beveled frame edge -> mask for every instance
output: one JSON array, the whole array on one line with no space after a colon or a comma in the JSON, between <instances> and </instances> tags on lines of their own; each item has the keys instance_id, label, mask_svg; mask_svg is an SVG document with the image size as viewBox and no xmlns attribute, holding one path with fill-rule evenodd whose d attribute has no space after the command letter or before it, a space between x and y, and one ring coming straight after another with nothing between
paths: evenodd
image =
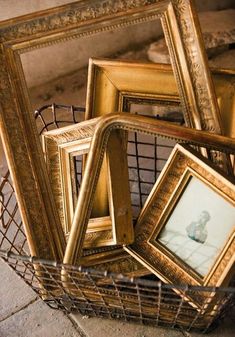
<instances>
[{"instance_id":1,"label":"beveled frame edge","mask_svg":"<svg viewBox=\"0 0 235 337\"><path fill-rule=\"evenodd\" d=\"M161 0L156 3L152 0L125 1L124 8L122 0L114 0L111 5L105 0L100 1L79 1L74 4L70 4L9 20L0 24L1 45L0 50L1 67L0 74L0 96L2 107L0 115L1 136L15 187L26 232L28 238L33 238L29 242L31 254L46 258L60 260L64 254L65 240L55 207L52 193L43 159L43 155L37 133L34 118L30 115L31 107L19 54L26 51L63 40L76 37L88 35L121 26L161 17L166 38L175 42L175 47L170 49L178 83L181 91L185 90L189 98L191 94L199 104L195 104L192 108L199 115L205 115L204 121L208 121L206 125L216 131L220 127L213 122L217 114L217 106L202 44L202 40L194 6L187 0ZM181 45L179 53L175 53L171 50L175 50ZM192 44L191 41L197 41L199 36L200 42ZM195 78L195 86L190 79ZM181 26L181 22L185 22L186 26ZM41 235L41 240L34 239ZM163 14L164 9L169 12Z\"/></svg>"},{"instance_id":2,"label":"beveled frame edge","mask_svg":"<svg viewBox=\"0 0 235 337\"><path fill-rule=\"evenodd\" d=\"M122 112L123 101L125 96L153 99L157 97L161 100L165 101L171 98L178 102L179 100L178 91L175 84L173 92L168 95L167 91L161 94L154 92L157 84L156 82L151 91L143 85L141 90L136 91L136 79L131 76L131 71L140 71L145 70L146 72L149 70L159 73L165 73L167 74L172 71L172 66L165 64L154 64L134 61L126 60L109 59L101 58L90 58L89 61L86 106L85 118L89 119L97 117L97 111L99 116L108 113L118 111ZM112 93L114 102L111 107L111 111L103 112L100 108L96 109L96 99L95 101L96 89L95 87L98 82L101 87L102 83L99 78L100 84L97 79L97 77L103 73L103 76L110 84L115 91ZM122 82L123 80L123 68L126 72L128 68L129 75L124 75L126 80L125 85L125 89L122 88L124 84L119 84L119 77ZM112 70L114 73L118 68L119 74L115 76L115 78L112 77Z\"/></svg>"},{"instance_id":3,"label":"beveled frame edge","mask_svg":"<svg viewBox=\"0 0 235 337\"><path fill-rule=\"evenodd\" d=\"M104 72L104 73L116 89L118 98L118 103L116 103L114 111L115 111L126 112L121 109L124 99L129 97L131 99L139 98L154 99L158 97L160 102L168 101L169 99L176 103L180 103L180 98L176 80L174 85L171 84L171 90L168 94L167 90L160 93L162 88L156 90L160 91L156 94L155 92L158 84L158 79L155 80L152 91L143 86L139 92L135 89L131 89L136 87L135 78L132 81L132 86L129 82L127 86L125 82L125 89L123 89L123 76L126 76L126 81L131 82L132 76L131 72L134 71L144 71L142 70L157 72L170 76L173 76L173 69L170 64L150 63L136 60L134 61L131 60L99 58L95 57L89 59L87 95L86 104L86 119L97 117L96 110L94 106L95 90L95 84L97 81L97 76L100 72ZM216 102L222 110L226 109L227 116L231 111L227 110L232 108L231 103L229 107L224 107L226 100L227 102L228 96L226 92L222 98L220 92L225 85L229 86L230 92L229 96L235 97L235 71L232 69L226 69L211 67L210 70L212 75L212 79L215 87L216 98L221 102ZM235 130L229 129L227 126L225 135L232 137L235 135ZM130 72L128 78L126 75L122 75L122 68L128 68ZM220 111L220 121L229 117L224 115L224 111ZM120 76L120 83L117 75L111 75L119 68ZM223 130L225 127L223 121Z\"/></svg>"}]
</instances>

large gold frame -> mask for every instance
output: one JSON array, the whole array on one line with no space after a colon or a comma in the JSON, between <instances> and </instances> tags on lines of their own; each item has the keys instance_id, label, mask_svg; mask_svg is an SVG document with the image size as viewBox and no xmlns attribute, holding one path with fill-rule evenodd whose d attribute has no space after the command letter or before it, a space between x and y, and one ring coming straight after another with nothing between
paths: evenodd
<instances>
[{"instance_id":1,"label":"large gold frame","mask_svg":"<svg viewBox=\"0 0 235 337\"><path fill-rule=\"evenodd\" d=\"M74 178L74 171L71 167L71 156L80 154L83 155L88 153L95 126L99 122L99 117L88 121L82 122L77 125L70 126L46 132L43 136L43 142L48 170L51 181L56 204L59 214L66 236L69 236L70 228L72 223L75 205L77 197L73 194L72 187ZM129 187L128 172L127 164L125 160L120 160L120 157L115 159L115 149L111 148L110 152L107 150L108 173L109 177L108 181L102 179L102 183L107 187L110 213L106 216L102 216L101 210L92 209L97 215L89 220L89 222L84 248L89 248L109 245L122 244L129 244L133 242L134 236L132 221L131 202Z\"/></svg>"},{"instance_id":2,"label":"large gold frame","mask_svg":"<svg viewBox=\"0 0 235 337\"><path fill-rule=\"evenodd\" d=\"M137 23L160 18L169 49L176 78L183 102L186 119L191 126L210 130L220 134L221 130L219 121L217 104L208 67L197 15L191 0L140 0L136 1L128 0L100 1L86 0L50 9L1 22L0 27L0 61L1 65L0 76L0 119L1 135L15 188L21 214L23 220L31 254L44 258L61 260L64 252L65 240L53 199L42 151L33 116L21 61L19 56L27 51L71 38L77 38Z\"/></svg>"},{"instance_id":3,"label":"large gold frame","mask_svg":"<svg viewBox=\"0 0 235 337\"><path fill-rule=\"evenodd\" d=\"M177 144L171 154L144 206L138 219L135 229L135 243L125 248L128 252L163 281L172 284L188 284L204 286L227 286L232 273L232 269L235 259L234 251L235 247L235 227L228 235L225 243L219 249L218 256L215 256L215 260L208 270L205 275L201 275L188 265L162 243L158 241L158 237L161 231L166 225L169 218L181 197L185 191L190 178L195 177L201 181L210 189L220 196L230 204L235 207L235 190L234 179L229 181L210 166L209 161L204 159L195 151L191 148L183 146ZM205 302L209 303L207 293L196 293L191 299L192 304L205 309ZM201 243L197 243L195 247L201 246ZM175 231L177 231L177 224L175 224ZM200 194L194 199L200 198ZM214 227L214 231L219 230ZM204 206L206 210L206 203Z\"/></svg>"}]
</instances>

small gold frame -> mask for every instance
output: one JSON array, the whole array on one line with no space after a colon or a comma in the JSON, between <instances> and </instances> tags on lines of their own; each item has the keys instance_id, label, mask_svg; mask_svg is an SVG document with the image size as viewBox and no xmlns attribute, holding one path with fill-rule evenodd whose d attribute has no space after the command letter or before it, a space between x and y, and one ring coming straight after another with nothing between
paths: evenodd
<instances>
[{"instance_id":1,"label":"small gold frame","mask_svg":"<svg viewBox=\"0 0 235 337\"><path fill-rule=\"evenodd\" d=\"M234 251L235 247L235 228L234 224L235 214L235 189L234 180L228 180L213 168L210 162L189 147L177 144L171 154L143 208L135 228L135 241L133 245L125 248L128 252L152 272L165 282L173 284L188 284L204 286L227 286L229 279L232 275L232 269L235 259ZM209 304L208 294L196 293L189 298L192 304L202 309ZM226 218L227 222L221 228L221 222ZM200 219L194 219L200 212ZM195 192L203 191L200 195Z\"/></svg>"},{"instance_id":2,"label":"small gold frame","mask_svg":"<svg viewBox=\"0 0 235 337\"><path fill-rule=\"evenodd\" d=\"M61 128L57 130L49 131L43 134L43 146L56 204L66 237L69 235L73 217L77 196L73 188L76 183L73 183L75 174L73 166L71 164L71 159L77 155L84 155L89 152L90 144L95 127L99 120L99 118L88 121L82 122L76 125ZM125 168L126 160L121 160L113 155L115 149L111 148L110 154L108 151L107 158L109 177L108 181L102 179L102 183L107 185L109 205L109 215L102 214L99 207L98 212L94 207L99 203L96 203L93 207L93 212L97 217L91 216L89 222L84 245L84 248L91 248L119 244L129 244L133 242L134 236L132 221L131 203L129 187L128 172L127 165ZM98 202L103 198L99 195Z\"/></svg>"}]
</instances>

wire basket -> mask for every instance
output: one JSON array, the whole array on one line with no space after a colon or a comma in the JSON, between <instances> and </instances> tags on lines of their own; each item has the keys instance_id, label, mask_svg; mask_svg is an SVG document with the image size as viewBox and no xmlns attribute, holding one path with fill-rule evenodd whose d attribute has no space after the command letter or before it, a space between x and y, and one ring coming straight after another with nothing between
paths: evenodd
<instances>
[{"instance_id":1,"label":"wire basket","mask_svg":"<svg viewBox=\"0 0 235 337\"><path fill-rule=\"evenodd\" d=\"M123 270L121 266L117 273L113 273L108 270L102 270L63 265L52 261L47 261L30 256L26 238L18 207L13 185L8 170L1 179L0 188L0 257L52 308L61 310L66 313L79 312L84 315L118 319L156 326L163 326L174 328L207 332L219 324L222 318L229 313L234 305L235 290L232 286L228 288L215 288L191 286L182 286L163 284L153 275L136 278L131 278L121 274ZM149 193L175 144L174 139L163 143L156 137L140 136L133 132L128 139L128 159L130 187L134 219L136 219ZM80 122L83 118L84 108L79 108L52 104L41 108L35 112L35 116L38 129L40 135L45 131ZM208 298L208 304L212 293L217 293L220 299L216 304L213 311L203 312L190 305L187 300L194 291L202 291ZM76 178L78 189L82 178L80 158L75 158ZM70 291L66 288L61 280L62 269L69 273ZM174 114L160 119L166 119L176 123L183 124L183 120L180 115ZM176 290L180 290L185 296L178 296ZM41 270L40 279L36 270Z\"/></svg>"}]
</instances>

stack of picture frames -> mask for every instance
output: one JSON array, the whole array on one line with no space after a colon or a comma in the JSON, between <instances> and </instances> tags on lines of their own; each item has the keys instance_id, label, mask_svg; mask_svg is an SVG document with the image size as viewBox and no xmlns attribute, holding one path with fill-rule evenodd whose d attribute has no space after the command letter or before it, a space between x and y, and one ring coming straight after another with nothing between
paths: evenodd
<instances>
[{"instance_id":1,"label":"stack of picture frames","mask_svg":"<svg viewBox=\"0 0 235 337\"><path fill-rule=\"evenodd\" d=\"M234 256L235 194L233 167L233 156L235 152L234 125L231 121L234 117L234 75L232 71L215 70L211 73L208 66L196 11L192 0L133 0L95 1L81 1L0 23L0 57L2 66L0 72L0 118L1 136L17 196L31 255L68 264L87 266L131 276L142 276L152 273L166 283L208 286L226 286L233 275ZM100 59L91 59L89 65L85 121L78 124L46 132L42 136L43 150L37 133L21 59L23 53L55 43L61 43L72 38L78 40L83 37L118 29L122 27L155 20L160 19L171 58L172 66ZM153 137L152 149L158 140L171 141L175 146L168 159L156 169L147 201L140 203L140 213L134 222L130 189L130 163L128 159L128 142L131 133L135 137L142 134ZM168 109L172 107L183 114L184 126L152 118L152 107ZM216 296L210 296L210 302L199 292L186 299L191 305L201 311L212 310ZM69 272L64 268L61 277L65 290L76 297L76 291L71 284ZM132 113L134 105L149 106L149 112L144 116ZM78 169L83 177L78 181L76 174ZM134 153L138 162L138 152Z\"/></svg>"}]
</instances>

